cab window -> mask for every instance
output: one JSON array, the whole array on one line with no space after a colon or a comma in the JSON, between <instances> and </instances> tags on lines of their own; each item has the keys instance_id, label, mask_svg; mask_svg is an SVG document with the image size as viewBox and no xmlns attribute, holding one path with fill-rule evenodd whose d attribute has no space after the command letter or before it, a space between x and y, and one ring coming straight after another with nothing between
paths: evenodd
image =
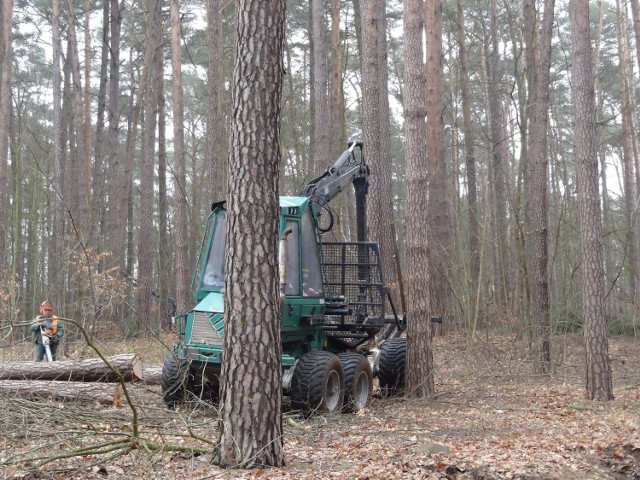
<instances>
[{"instance_id":1,"label":"cab window","mask_svg":"<svg viewBox=\"0 0 640 480\"><path fill-rule=\"evenodd\" d=\"M316 236L315 225L310 208L303 215L301 224L302 232L302 280L303 296L310 297L324 297L322 278Z\"/></svg>"}]
</instances>

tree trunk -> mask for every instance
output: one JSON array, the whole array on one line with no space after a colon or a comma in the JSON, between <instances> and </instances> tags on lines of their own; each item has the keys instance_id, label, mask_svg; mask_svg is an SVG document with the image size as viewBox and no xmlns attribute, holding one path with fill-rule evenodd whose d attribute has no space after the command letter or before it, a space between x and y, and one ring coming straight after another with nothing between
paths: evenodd
<instances>
[{"instance_id":1,"label":"tree trunk","mask_svg":"<svg viewBox=\"0 0 640 480\"><path fill-rule=\"evenodd\" d=\"M54 188L62 189L63 185L64 141L63 137L62 90L60 61L61 57L60 14L60 0L52 0L52 41L53 45L52 66L53 83L52 87L53 105L53 158L54 162L53 171L53 180ZM62 274L62 241L65 230L65 212L63 208L62 191L59 195L54 192L52 204L53 214L52 230L53 234L53 247L49 251L49 285L59 285ZM57 303L62 296L63 289L54 287L53 294L48 297Z\"/></svg>"},{"instance_id":2,"label":"tree trunk","mask_svg":"<svg viewBox=\"0 0 640 480\"><path fill-rule=\"evenodd\" d=\"M548 270L548 184L549 180L548 163L548 121L552 30L554 14L554 0L546 0L541 30L536 41L535 67L530 68L533 72L534 94L533 114L531 118L531 134L529 138L530 143L528 148L532 167L530 179L531 186L529 206L530 236L529 246L532 250L532 287L533 327L532 331L533 357L533 369L536 374L548 373L550 369L550 328Z\"/></svg>"},{"instance_id":3,"label":"tree trunk","mask_svg":"<svg viewBox=\"0 0 640 480\"><path fill-rule=\"evenodd\" d=\"M599 196L596 136L596 122L594 98L593 67L591 61L590 25L589 20L589 2L585 0L570 0L571 41L572 49L572 80L575 109L575 152L577 172L582 268L582 301L586 355L586 395L587 399L606 400L613 400L613 391L604 306L604 282L601 222Z\"/></svg>"},{"instance_id":4,"label":"tree trunk","mask_svg":"<svg viewBox=\"0 0 640 480\"><path fill-rule=\"evenodd\" d=\"M424 0L405 0L404 23L404 33L405 45L404 54L405 72L404 95L406 183L405 216L412 219L406 225L406 239L407 333L407 353L406 386L412 396L421 397L434 393L433 361L431 326L431 308L429 296L429 265L427 235L424 234L429 230L427 218L427 199L425 193L427 189L427 149L425 135L425 72L422 43Z\"/></svg>"},{"instance_id":5,"label":"tree trunk","mask_svg":"<svg viewBox=\"0 0 640 480\"><path fill-rule=\"evenodd\" d=\"M468 242L470 273L468 295L470 299L467 303L469 310L467 316L471 325L476 326L478 319L479 312L480 258L480 232L478 216L478 205L476 180L476 164L474 144L475 140L471 106L471 99L469 91L469 76L466 57L466 43L464 23L464 4L462 0L457 0L457 21L458 29L457 34L459 49L458 53L460 72L460 92L463 114L465 162L466 173L469 235ZM475 331L475 326L470 329Z\"/></svg>"},{"instance_id":6,"label":"tree trunk","mask_svg":"<svg viewBox=\"0 0 640 480\"><path fill-rule=\"evenodd\" d=\"M214 457L223 467L248 468L265 465L281 467L284 463L282 420L281 325L281 305L279 301L277 248L279 208L278 197L280 155L280 108L282 91L285 0L240 0L237 9L237 53L234 72L234 101L229 172L227 228L227 254L225 268L225 328L218 443Z\"/></svg>"},{"instance_id":7,"label":"tree trunk","mask_svg":"<svg viewBox=\"0 0 640 480\"><path fill-rule=\"evenodd\" d=\"M6 250L7 226L9 219L8 211L7 178L9 143L10 130L11 94L12 41L13 0L2 0L0 7L0 58L0 270L4 267L7 261Z\"/></svg>"},{"instance_id":8,"label":"tree trunk","mask_svg":"<svg viewBox=\"0 0 640 480\"><path fill-rule=\"evenodd\" d=\"M207 74L208 98L208 103L206 133L206 145L209 181L207 182L208 202L226 199L226 182L228 141L226 141L224 108L223 95L224 91L223 82L224 77L223 60L223 50L224 42L222 22L222 0L206 0L207 18L207 33L209 49L209 57Z\"/></svg>"},{"instance_id":9,"label":"tree trunk","mask_svg":"<svg viewBox=\"0 0 640 480\"><path fill-rule=\"evenodd\" d=\"M326 32L326 26L324 14L325 0L310 0L311 5L312 33L313 39L312 43L314 94L312 99L313 123L313 130L314 134L311 140L311 165L313 165L313 172L308 172L314 175L322 173L329 158L330 147L329 134L329 113L328 109L327 52L325 36Z\"/></svg>"},{"instance_id":10,"label":"tree trunk","mask_svg":"<svg viewBox=\"0 0 640 480\"><path fill-rule=\"evenodd\" d=\"M383 277L390 289L396 308L400 306L399 278L397 268L397 250L393 227L393 209L391 185L391 158L383 154L388 151L388 139L383 140L382 136L389 133L383 128L385 124L383 118L389 115L388 104L381 104L383 85L382 75L386 75L387 69L386 55L382 58L381 51L382 36L386 34L383 28L384 0L366 0L361 3L361 14L363 38L362 67L362 115L364 151L371 169L370 186L367 207L371 238L379 243Z\"/></svg>"},{"instance_id":11,"label":"tree trunk","mask_svg":"<svg viewBox=\"0 0 640 480\"><path fill-rule=\"evenodd\" d=\"M628 296L635 303L638 278L638 244L636 218L637 186L634 180L634 173L636 164L633 149L633 126L632 117L634 113L631 97L629 62L627 43L626 17L618 0L616 3L618 16L619 79L620 83L621 114L624 166L624 193L625 219L628 230L626 250L628 258L626 262L628 278Z\"/></svg>"},{"instance_id":12,"label":"tree trunk","mask_svg":"<svg viewBox=\"0 0 640 480\"><path fill-rule=\"evenodd\" d=\"M77 382L55 381L33 380L24 381L14 380L0 380L0 392L4 397L13 396L32 399L48 399L56 401L80 401L110 405L114 403L114 394L116 390L120 388L120 384L106 384Z\"/></svg>"},{"instance_id":13,"label":"tree trunk","mask_svg":"<svg viewBox=\"0 0 640 480\"><path fill-rule=\"evenodd\" d=\"M190 277L189 273L188 241L187 222L188 218L186 180L186 163L184 147L184 109L181 68L181 30L178 0L171 0L170 10L171 18L172 59L173 81L172 85L173 101L174 163L175 164L174 185L176 204L175 231L176 241L175 249L176 257L176 286L178 311L185 311L191 299L189 288Z\"/></svg>"},{"instance_id":14,"label":"tree trunk","mask_svg":"<svg viewBox=\"0 0 640 480\"><path fill-rule=\"evenodd\" d=\"M497 0L491 0L491 49L488 68L489 78L489 119L491 135L491 150L492 162L491 166L493 198L493 208L495 239L495 268L494 287L499 314L504 315L504 311L507 301L506 297L507 285L507 254L506 243L507 235L506 188L504 151L506 143L503 137L502 118L502 93L501 89L502 79L499 58L499 28L497 8Z\"/></svg>"},{"instance_id":15,"label":"tree trunk","mask_svg":"<svg viewBox=\"0 0 640 480\"><path fill-rule=\"evenodd\" d=\"M150 334L155 326L151 322L151 292L154 286L154 247L153 243L154 235L153 221L154 203L154 164L159 91L162 87L162 34L161 2L157 0L150 0L147 28L148 43L147 47L152 56L148 73L144 104L144 119L142 133L142 153L140 191L140 224L138 244L138 259L137 314L140 321L140 332L145 336Z\"/></svg>"},{"instance_id":16,"label":"tree trunk","mask_svg":"<svg viewBox=\"0 0 640 480\"><path fill-rule=\"evenodd\" d=\"M427 154L429 169L428 195L429 235L429 265L431 274L430 289L430 300L433 314L448 319L452 318L451 303L452 296L451 287L452 254L453 242L450 198L451 194L449 187L444 144L444 127L442 114L444 110L444 83L442 67L442 0L425 0L426 58L426 95L427 117L426 127L427 145Z\"/></svg>"},{"instance_id":17,"label":"tree trunk","mask_svg":"<svg viewBox=\"0 0 640 480\"><path fill-rule=\"evenodd\" d=\"M31 361L11 362L0 362L0 380L64 380L74 382L119 382L119 377L108 365L118 370L124 381L139 381L143 379L143 371L142 362L139 356L135 354L122 354L105 358L108 364L102 358L92 358L76 361L36 362Z\"/></svg>"},{"instance_id":18,"label":"tree trunk","mask_svg":"<svg viewBox=\"0 0 640 480\"><path fill-rule=\"evenodd\" d=\"M99 239L98 250L109 249L108 243L103 240L107 230L107 220L105 204L105 189L106 185L105 162L106 147L105 140L105 116L107 97L107 77L109 61L109 21L110 17L109 8L110 0L103 0L103 9L101 45L101 58L97 104L95 135L92 193L94 200L92 204L92 216L99 224L99 229L96 233Z\"/></svg>"},{"instance_id":19,"label":"tree trunk","mask_svg":"<svg viewBox=\"0 0 640 480\"><path fill-rule=\"evenodd\" d=\"M68 29L69 33L68 44L70 48L67 54L71 61L71 70L73 81L73 109L75 149L75 155L77 170L77 193L79 197L72 210L78 212L74 220L75 226L81 234L80 241L84 243L88 237L89 227L91 176L91 160L86 151L85 138L83 98L78 46L75 27L76 21L73 0L67 0L67 5L69 16L69 22Z\"/></svg>"},{"instance_id":20,"label":"tree trunk","mask_svg":"<svg viewBox=\"0 0 640 480\"><path fill-rule=\"evenodd\" d=\"M120 45L122 14L122 9L118 4L118 0L110 0L110 28L111 34L109 48L110 52L109 75L108 129L107 165L106 170L109 174L106 179L108 183L108 196L117 200L119 191L124 183L128 185L131 179L126 177L127 172L119 160L118 150L119 140L119 131L120 63ZM126 229L126 207L122 210L122 205L115 202L109 206L107 217L108 228L107 235L114 256L113 263L124 270L125 260L124 256L125 248L125 242L123 233Z\"/></svg>"},{"instance_id":21,"label":"tree trunk","mask_svg":"<svg viewBox=\"0 0 640 480\"><path fill-rule=\"evenodd\" d=\"M158 281L157 294L157 322L161 329L169 320L167 313L166 303L168 296L169 286L173 280L172 276L171 245L169 237L169 208L167 172L166 117L166 102L164 89L160 89L158 97L158 152L157 156L158 162L158 206L157 221L158 239L157 260L158 272L157 277Z\"/></svg>"}]
</instances>

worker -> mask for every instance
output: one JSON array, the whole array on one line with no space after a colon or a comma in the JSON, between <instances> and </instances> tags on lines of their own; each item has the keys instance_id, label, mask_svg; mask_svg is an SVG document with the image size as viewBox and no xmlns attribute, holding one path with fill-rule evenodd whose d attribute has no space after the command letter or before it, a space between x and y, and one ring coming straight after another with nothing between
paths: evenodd
<instances>
[{"instance_id":1,"label":"worker","mask_svg":"<svg viewBox=\"0 0 640 480\"><path fill-rule=\"evenodd\" d=\"M52 361L56 360L56 354L60 340L63 336L64 332L62 323L57 316L53 315L53 306L50 301L46 300L40 305L40 314L35 319L31 327L32 332L35 345L35 353L34 360L38 362L42 361L45 356L46 350L44 337L47 337L51 354Z\"/></svg>"}]
</instances>

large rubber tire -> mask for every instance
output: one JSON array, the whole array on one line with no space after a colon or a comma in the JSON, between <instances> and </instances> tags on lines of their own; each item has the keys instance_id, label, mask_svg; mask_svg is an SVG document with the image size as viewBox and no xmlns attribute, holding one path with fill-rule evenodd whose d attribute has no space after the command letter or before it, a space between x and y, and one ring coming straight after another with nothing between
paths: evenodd
<instances>
[{"instance_id":1,"label":"large rubber tire","mask_svg":"<svg viewBox=\"0 0 640 480\"><path fill-rule=\"evenodd\" d=\"M174 408L184 403L187 397L192 377L190 373L188 365L184 362L178 361L172 352L166 358L163 365L161 380L161 385L164 403L169 407Z\"/></svg>"},{"instance_id":2,"label":"large rubber tire","mask_svg":"<svg viewBox=\"0 0 640 480\"><path fill-rule=\"evenodd\" d=\"M355 352L346 352L339 354L339 357L344 374L345 382L345 395L343 407L343 411L348 412L357 412L369 406L372 398L373 380L373 376L371 366L366 357L359 353Z\"/></svg>"},{"instance_id":3,"label":"large rubber tire","mask_svg":"<svg viewBox=\"0 0 640 480\"><path fill-rule=\"evenodd\" d=\"M392 396L401 394L404 390L405 384L406 352L406 338L392 338L384 342L381 348L379 362L378 377L381 391L384 396Z\"/></svg>"},{"instance_id":4,"label":"large rubber tire","mask_svg":"<svg viewBox=\"0 0 640 480\"><path fill-rule=\"evenodd\" d=\"M315 413L328 414L339 412L343 406L345 386L344 374L338 356L330 352L322 351L312 351L301 357L296 364L291 383L290 397L293 408Z\"/></svg>"}]
</instances>

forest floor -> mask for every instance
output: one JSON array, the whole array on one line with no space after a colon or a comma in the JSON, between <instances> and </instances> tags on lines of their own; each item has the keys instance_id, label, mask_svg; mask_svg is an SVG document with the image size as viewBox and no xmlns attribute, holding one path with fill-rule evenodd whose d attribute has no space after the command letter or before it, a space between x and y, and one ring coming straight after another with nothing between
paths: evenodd
<instances>
[{"instance_id":1,"label":"forest floor","mask_svg":"<svg viewBox=\"0 0 640 480\"><path fill-rule=\"evenodd\" d=\"M164 408L158 386L132 385L129 389L137 407L139 437L164 447L160 450L124 448L115 442L132 437L133 411L124 405L120 410L97 405L31 401L0 397L0 478L5 479L273 479L592 479L640 479L640 339L620 337L610 338L615 400L604 404L584 400L584 352L581 335L553 337L554 373L547 376L532 376L526 344L504 336L480 338L469 348L462 336L448 335L434 339L437 394L431 399L375 398L367 410L355 415L303 418L292 412L284 412L285 467L250 470L223 470L211 464L211 453L190 454L170 449L191 446L209 451L216 436L216 410L212 406L172 411ZM147 364L160 364L163 355L159 346L141 343L134 346L106 345L109 354L135 349Z\"/></svg>"}]
</instances>

